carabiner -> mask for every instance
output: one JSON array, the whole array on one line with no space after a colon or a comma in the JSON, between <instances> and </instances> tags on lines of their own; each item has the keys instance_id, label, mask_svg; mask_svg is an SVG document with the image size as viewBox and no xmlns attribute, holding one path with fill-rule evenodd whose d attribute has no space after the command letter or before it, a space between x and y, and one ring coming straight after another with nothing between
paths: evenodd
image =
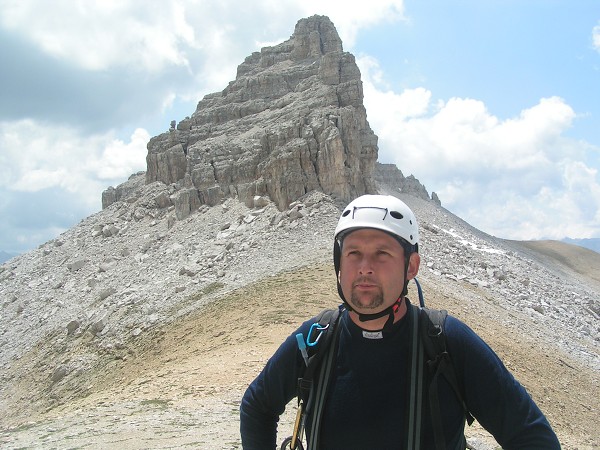
<instances>
[{"instance_id":1,"label":"carabiner","mask_svg":"<svg viewBox=\"0 0 600 450\"><path fill-rule=\"evenodd\" d=\"M328 329L330 324L328 324L324 326L322 326L318 323L313 323L315 324L312 324L309 330L306 340L306 344L311 347L316 345L321 337L324 331ZM314 340L313 341L312 337L314 331L319 332Z\"/></svg>"}]
</instances>

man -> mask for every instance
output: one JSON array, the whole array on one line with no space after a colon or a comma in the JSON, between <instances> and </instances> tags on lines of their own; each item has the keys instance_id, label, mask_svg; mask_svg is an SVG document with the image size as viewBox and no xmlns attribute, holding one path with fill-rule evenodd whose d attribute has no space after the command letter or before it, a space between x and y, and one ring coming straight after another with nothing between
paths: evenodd
<instances>
[{"instance_id":1,"label":"man","mask_svg":"<svg viewBox=\"0 0 600 450\"><path fill-rule=\"evenodd\" d=\"M494 352L468 326L448 315L444 327L447 346L461 394L457 395L450 382L440 376L435 391L439 404L438 416L428 401L418 404L421 414L413 415L415 376L412 345L419 337L411 338L418 312L406 297L408 281L417 275L420 263L417 220L411 210L400 200L392 196L366 195L353 200L344 210L335 231L334 244L334 262L338 283L338 291L344 303L337 325L338 334L335 360L318 424L306 421L309 450L363 449L464 449L466 445L464 437L465 407L495 438L504 449L561 449L558 440L544 416L525 390L507 370ZM247 450L275 448L277 422L286 405L297 393L298 381L306 364L295 337L299 333L307 337L315 319L306 322L284 342L246 391L240 407L242 445ZM421 377L426 400L432 390L426 370ZM434 416L442 418L437 436Z\"/></svg>"}]
</instances>

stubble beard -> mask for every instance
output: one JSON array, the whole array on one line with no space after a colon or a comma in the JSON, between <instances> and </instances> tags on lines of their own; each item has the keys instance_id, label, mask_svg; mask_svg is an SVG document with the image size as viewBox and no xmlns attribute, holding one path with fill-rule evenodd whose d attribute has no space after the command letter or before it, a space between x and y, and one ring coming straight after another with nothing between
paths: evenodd
<instances>
[{"instance_id":1,"label":"stubble beard","mask_svg":"<svg viewBox=\"0 0 600 450\"><path fill-rule=\"evenodd\" d=\"M354 288L351 295L351 302L354 307L362 309L366 309L371 310L376 309L382 306L384 302L383 293L380 289L376 292L369 295L368 299L365 300L364 298L367 294L360 295Z\"/></svg>"}]
</instances>

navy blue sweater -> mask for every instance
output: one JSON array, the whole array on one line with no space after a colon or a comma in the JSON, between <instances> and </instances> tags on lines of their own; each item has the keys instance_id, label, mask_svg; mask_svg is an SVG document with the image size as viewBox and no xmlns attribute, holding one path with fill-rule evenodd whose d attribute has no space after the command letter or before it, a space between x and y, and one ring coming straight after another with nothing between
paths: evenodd
<instances>
[{"instance_id":1,"label":"navy blue sweater","mask_svg":"<svg viewBox=\"0 0 600 450\"><path fill-rule=\"evenodd\" d=\"M411 317L409 313L395 324L389 333L384 333L382 339L367 339L345 311L340 318L340 339L336 364L325 407L320 438L321 450L349 449L366 450L405 449L408 398ZM490 432L504 449L551 450L560 448L559 442L546 419L524 388L511 375L494 352L468 327L457 319L449 316L445 328L448 349L458 378L463 383L465 400L469 410L483 427ZM245 450L275 449L278 418L287 404L296 394L297 380L304 363L298 350L295 334L301 332L305 335L315 320L308 320L285 341L248 388L242 400L240 411L242 444ZM464 420L462 408L450 386L441 377L439 382L440 404L447 448L455 450L463 438ZM428 405L426 401L421 449L435 449ZM282 435L291 434L291 430L283 430Z\"/></svg>"}]
</instances>

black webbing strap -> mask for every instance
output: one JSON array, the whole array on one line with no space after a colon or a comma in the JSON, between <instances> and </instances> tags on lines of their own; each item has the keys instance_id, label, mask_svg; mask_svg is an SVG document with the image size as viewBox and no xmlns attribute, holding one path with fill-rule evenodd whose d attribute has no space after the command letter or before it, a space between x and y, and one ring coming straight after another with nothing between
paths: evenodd
<instances>
[{"instance_id":1,"label":"black webbing strap","mask_svg":"<svg viewBox=\"0 0 600 450\"><path fill-rule=\"evenodd\" d=\"M337 353L338 331L338 321L341 308L324 310L314 320L322 327L327 327L315 348L315 352L308 359L308 363L303 374L298 380L298 402L302 401L305 406L303 414L311 416L311 432L308 437L308 449L317 449L322 413L328 384Z\"/></svg>"},{"instance_id":2,"label":"black webbing strap","mask_svg":"<svg viewBox=\"0 0 600 450\"><path fill-rule=\"evenodd\" d=\"M410 379L409 402L408 418L407 439L407 449L414 450L420 450L422 408L423 384L424 379L423 374L423 347L419 338L419 310L415 307L410 307L412 331L411 329L411 344L412 348L410 366Z\"/></svg>"},{"instance_id":3,"label":"black webbing strap","mask_svg":"<svg viewBox=\"0 0 600 450\"><path fill-rule=\"evenodd\" d=\"M340 309L330 309L322 311L314 320L322 327L329 326L315 348L316 351L308 358L308 363L302 375L298 380L298 401L302 400L306 406L306 410L309 411L311 407L309 401L315 375L319 369L321 360L325 358L334 334L339 316Z\"/></svg>"},{"instance_id":4,"label":"black webbing strap","mask_svg":"<svg viewBox=\"0 0 600 450\"><path fill-rule=\"evenodd\" d=\"M307 436L308 440L307 450L317 450L319 447L319 440L322 415L325 403L327 390L331 376L332 371L335 365L339 336L338 328L336 323L332 326L336 327L331 332L331 340L328 344L325 357L322 362L317 385L315 390L313 390L314 398L309 399L313 410L308 410L307 413L312 413L311 428L310 436Z\"/></svg>"}]
</instances>

